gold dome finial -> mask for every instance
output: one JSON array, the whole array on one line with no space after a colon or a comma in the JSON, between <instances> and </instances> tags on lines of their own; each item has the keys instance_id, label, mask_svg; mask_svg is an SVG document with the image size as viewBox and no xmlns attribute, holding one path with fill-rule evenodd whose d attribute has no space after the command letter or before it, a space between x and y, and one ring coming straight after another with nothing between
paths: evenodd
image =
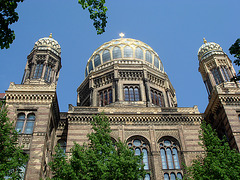
<instances>
[{"instance_id":1,"label":"gold dome finial","mask_svg":"<svg viewBox=\"0 0 240 180\"><path fill-rule=\"evenodd\" d=\"M52 38L52 33L50 33L49 38Z\"/></svg>"},{"instance_id":2,"label":"gold dome finial","mask_svg":"<svg viewBox=\"0 0 240 180\"><path fill-rule=\"evenodd\" d=\"M203 40L206 45L207 41L204 37L203 39Z\"/></svg>"},{"instance_id":3,"label":"gold dome finial","mask_svg":"<svg viewBox=\"0 0 240 180\"><path fill-rule=\"evenodd\" d=\"M119 35L122 39L125 35L125 34L121 32Z\"/></svg>"}]
</instances>

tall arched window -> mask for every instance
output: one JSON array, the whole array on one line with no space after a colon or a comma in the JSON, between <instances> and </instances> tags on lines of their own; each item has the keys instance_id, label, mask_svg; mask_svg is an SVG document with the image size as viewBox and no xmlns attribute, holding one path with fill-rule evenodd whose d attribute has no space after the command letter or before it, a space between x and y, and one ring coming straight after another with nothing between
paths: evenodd
<instances>
[{"instance_id":1,"label":"tall arched window","mask_svg":"<svg viewBox=\"0 0 240 180\"><path fill-rule=\"evenodd\" d=\"M143 50L141 48L137 47L135 51L135 58L139 59L143 59Z\"/></svg>"},{"instance_id":2,"label":"tall arched window","mask_svg":"<svg viewBox=\"0 0 240 180\"><path fill-rule=\"evenodd\" d=\"M177 178L182 179L182 173L179 160L179 143L175 140L173 138L167 137L166 138L162 138L159 142L161 159L162 164L162 168L164 172L164 180L169 180L169 176L171 180L176 180Z\"/></svg>"},{"instance_id":3,"label":"tall arched window","mask_svg":"<svg viewBox=\"0 0 240 180\"><path fill-rule=\"evenodd\" d=\"M154 89L151 89L151 95L152 103L158 106L163 107L164 107L164 100L162 92L158 91Z\"/></svg>"},{"instance_id":4,"label":"tall arched window","mask_svg":"<svg viewBox=\"0 0 240 180\"><path fill-rule=\"evenodd\" d=\"M89 74L93 69L92 59L89 63Z\"/></svg>"},{"instance_id":5,"label":"tall arched window","mask_svg":"<svg viewBox=\"0 0 240 180\"><path fill-rule=\"evenodd\" d=\"M225 66L221 66L221 68L220 68L225 80L226 81L230 81L231 78L230 78L227 67Z\"/></svg>"},{"instance_id":6,"label":"tall arched window","mask_svg":"<svg viewBox=\"0 0 240 180\"><path fill-rule=\"evenodd\" d=\"M99 106L100 106L102 107L112 103L112 89L110 86L110 88L99 91Z\"/></svg>"},{"instance_id":7,"label":"tall arched window","mask_svg":"<svg viewBox=\"0 0 240 180\"><path fill-rule=\"evenodd\" d=\"M122 57L121 53L121 49L118 47L114 47L112 52L113 56L113 59L117 59Z\"/></svg>"},{"instance_id":8,"label":"tall arched window","mask_svg":"<svg viewBox=\"0 0 240 180\"><path fill-rule=\"evenodd\" d=\"M142 152L143 156L143 160L142 162L144 166L144 168L147 172L147 173L144 178L144 180L150 180L151 178L150 173L151 175L151 169L149 161L149 157L150 147L148 142L145 138L141 137L131 137L127 142L129 148L133 149L135 151L135 155L137 156L141 155Z\"/></svg>"},{"instance_id":9,"label":"tall arched window","mask_svg":"<svg viewBox=\"0 0 240 180\"><path fill-rule=\"evenodd\" d=\"M22 133L23 132L23 128L25 120L25 114L23 113L19 113L17 119L17 121L15 129L18 133Z\"/></svg>"},{"instance_id":10,"label":"tall arched window","mask_svg":"<svg viewBox=\"0 0 240 180\"><path fill-rule=\"evenodd\" d=\"M41 78L43 69L43 63L38 63L35 69L35 72L33 77L34 79L38 79Z\"/></svg>"},{"instance_id":11,"label":"tall arched window","mask_svg":"<svg viewBox=\"0 0 240 180\"><path fill-rule=\"evenodd\" d=\"M130 46L126 46L124 49L124 56L125 58L129 57L133 57L133 51L131 47Z\"/></svg>"},{"instance_id":12,"label":"tall arched window","mask_svg":"<svg viewBox=\"0 0 240 180\"><path fill-rule=\"evenodd\" d=\"M155 57L154 55L154 66L158 68L159 70L159 60L156 55Z\"/></svg>"},{"instance_id":13,"label":"tall arched window","mask_svg":"<svg viewBox=\"0 0 240 180\"><path fill-rule=\"evenodd\" d=\"M145 60L151 63L152 63L152 54L148 51L146 51L145 58Z\"/></svg>"},{"instance_id":14,"label":"tall arched window","mask_svg":"<svg viewBox=\"0 0 240 180\"><path fill-rule=\"evenodd\" d=\"M128 142L128 146L134 150L135 150L135 155L138 156L136 155L141 155L142 152L143 155L143 162L142 162L144 165L144 169L146 170L150 170L148 156L149 145L145 142L144 141L143 139L139 138L135 137L137 138L131 138Z\"/></svg>"},{"instance_id":15,"label":"tall arched window","mask_svg":"<svg viewBox=\"0 0 240 180\"><path fill-rule=\"evenodd\" d=\"M222 79L219 72L217 68L213 68L212 70L211 68L211 72L214 78L216 85L220 84L221 82L222 84Z\"/></svg>"},{"instance_id":16,"label":"tall arched window","mask_svg":"<svg viewBox=\"0 0 240 180\"><path fill-rule=\"evenodd\" d=\"M26 123L24 133L27 134L32 134L33 133L33 129L35 121L35 115L31 113L32 114L28 114Z\"/></svg>"},{"instance_id":17,"label":"tall arched window","mask_svg":"<svg viewBox=\"0 0 240 180\"><path fill-rule=\"evenodd\" d=\"M94 64L95 68L101 64L100 57L100 55L98 53L94 58Z\"/></svg>"},{"instance_id":18,"label":"tall arched window","mask_svg":"<svg viewBox=\"0 0 240 180\"><path fill-rule=\"evenodd\" d=\"M110 51L107 49L108 50L104 50L102 55L102 59L103 63L104 63L110 60L111 59L110 55Z\"/></svg>"},{"instance_id":19,"label":"tall arched window","mask_svg":"<svg viewBox=\"0 0 240 180\"><path fill-rule=\"evenodd\" d=\"M19 113L17 117L17 121L16 126L15 128L18 133L31 134L33 133L33 131L35 120L35 114L31 113L30 112L27 116L27 119L25 113Z\"/></svg>"},{"instance_id":20,"label":"tall arched window","mask_svg":"<svg viewBox=\"0 0 240 180\"><path fill-rule=\"evenodd\" d=\"M124 89L124 100L127 101L140 101L140 96L139 87L137 86L125 86Z\"/></svg>"},{"instance_id":21,"label":"tall arched window","mask_svg":"<svg viewBox=\"0 0 240 180\"><path fill-rule=\"evenodd\" d=\"M44 77L45 81L50 82L51 73L52 69L51 66L46 66L45 74Z\"/></svg>"}]
</instances>

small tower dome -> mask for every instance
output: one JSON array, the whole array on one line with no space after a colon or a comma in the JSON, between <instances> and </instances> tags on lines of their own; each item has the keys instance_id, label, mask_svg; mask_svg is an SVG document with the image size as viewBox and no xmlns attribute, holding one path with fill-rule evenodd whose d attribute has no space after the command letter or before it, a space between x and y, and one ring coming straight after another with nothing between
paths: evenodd
<instances>
[{"instance_id":1,"label":"small tower dome","mask_svg":"<svg viewBox=\"0 0 240 180\"><path fill-rule=\"evenodd\" d=\"M222 47L221 49L220 45L214 42L207 42L205 38L204 39L204 44L199 48L198 53L198 60L200 61L214 54L220 54L224 55L225 53L224 54Z\"/></svg>"},{"instance_id":2,"label":"small tower dome","mask_svg":"<svg viewBox=\"0 0 240 180\"><path fill-rule=\"evenodd\" d=\"M58 80L59 74L59 72L61 68L61 48L58 42L52 38L52 32L49 37L40 38L37 42L35 42L34 46L27 58L28 59L25 70L24 75L22 80L22 84L50 84L54 83L56 85Z\"/></svg>"},{"instance_id":3,"label":"small tower dome","mask_svg":"<svg viewBox=\"0 0 240 180\"><path fill-rule=\"evenodd\" d=\"M59 56L61 55L61 48L59 44L56 40L52 38L52 32L49 37L40 38L37 42L36 41L33 49L34 50L50 50L52 51Z\"/></svg>"}]
</instances>

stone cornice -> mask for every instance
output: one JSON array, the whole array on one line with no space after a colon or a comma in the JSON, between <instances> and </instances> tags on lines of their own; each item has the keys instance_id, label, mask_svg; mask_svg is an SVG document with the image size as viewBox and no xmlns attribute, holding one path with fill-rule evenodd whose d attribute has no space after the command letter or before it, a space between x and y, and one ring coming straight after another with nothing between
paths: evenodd
<instances>
[{"instance_id":1,"label":"stone cornice","mask_svg":"<svg viewBox=\"0 0 240 180\"><path fill-rule=\"evenodd\" d=\"M179 114L200 114L197 106L191 107L94 107L78 106L74 106L70 104L68 113L90 114L97 114L103 112L107 114L127 114L131 113L136 114Z\"/></svg>"},{"instance_id":2,"label":"stone cornice","mask_svg":"<svg viewBox=\"0 0 240 180\"><path fill-rule=\"evenodd\" d=\"M50 91L55 92L56 90L56 85L54 83L50 84L16 84L13 82L11 82L7 91L7 92L18 91L25 92L23 91L28 92L36 91L40 92L47 91L49 92Z\"/></svg>"},{"instance_id":3,"label":"stone cornice","mask_svg":"<svg viewBox=\"0 0 240 180\"><path fill-rule=\"evenodd\" d=\"M152 124L161 125L200 125L201 122L203 118L201 114L195 115L153 115L149 114L143 115L134 114L128 115L114 115L106 114L111 124L137 125L154 125ZM92 115L71 114L69 114L67 118L69 124L89 124L93 117Z\"/></svg>"}]
</instances>

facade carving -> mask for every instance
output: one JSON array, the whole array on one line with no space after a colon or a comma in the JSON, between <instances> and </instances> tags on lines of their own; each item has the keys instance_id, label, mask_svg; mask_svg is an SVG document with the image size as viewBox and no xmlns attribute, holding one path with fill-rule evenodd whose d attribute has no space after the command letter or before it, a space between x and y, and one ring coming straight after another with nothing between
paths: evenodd
<instances>
[{"instance_id":1,"label":"facade carving","mask_svg":"<svg viewBox=\"0 0 240 180\"><path fill-rule=\"evenodd\" d=\"M82 144L87 141L86 135L92 131L90 123L95 115L104 112L110 122L112 131L111 135L114 141L119 140L127 142L128 146L134 148L136 155L143 152L143 159L144 167L147 172L145 179L157 180L178 178L182 179L184 174L182 164L190 165L197 155L201 155L203 151L198 138L201 121L205 119L216 129L220 137L226 135L232 148L239 150L240 140L239 122L240 108L240 94L239 83L229 82L235 73L230 60L218 44L205 42L200 48L198 53L199 65L199 70L202 76L209 95L209 104L204 114L199 112L197 106L191 107L177 107L176 93L163 67L161 60L156 52L149 46L141 41L129 38L115 39L105 43L95 50L87 62L84 80L77 90L77 105L69 105L68 112L59 112L56 90L57 83L61 66L61 46L51 36L39 39L35 44L33 49L28 56L22 84L11 83L5 95L8 108L8 116L13 122L19 132L18 142L29 155L29 160L26 166L25 179L30 180L50 177L51 173L48 164L51 160L54 146L59 143L69 157L70 151L75 142Z\"/></svg>"}]
</instances>

